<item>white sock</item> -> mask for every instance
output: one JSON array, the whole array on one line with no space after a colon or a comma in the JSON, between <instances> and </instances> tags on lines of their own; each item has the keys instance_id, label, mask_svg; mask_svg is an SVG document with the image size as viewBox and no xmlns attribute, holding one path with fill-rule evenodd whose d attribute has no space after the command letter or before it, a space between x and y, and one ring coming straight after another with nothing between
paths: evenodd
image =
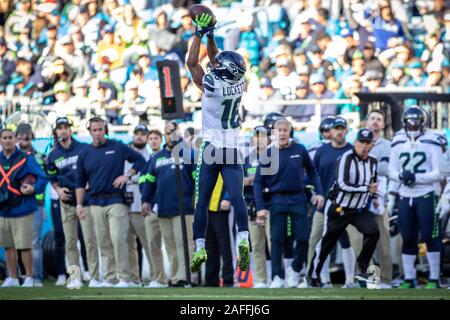
<instances>
[{"instance_id":1,"label":"white sock","mask_svg":"<svg viewBox=\"0 0 450 320\"><path fill-rule=\"evenodd\" d=\"M430 270L429 277L430 280L438 280L440 275L440 252L427 252L427 257L429 265Z\"/></svg>"},{"instance_id":2,"label":"white sock","mask_svg":"<svg viewBox=\"0 0 450 320\"><path fill-rule=\"evenodd\" d=\"M327 283L331 282L330 277L329 268L330 260L330 256L329 254L324 263L320 274L320 278L322 283Z\"/></svg>"},{"instance_id":3,"label":"white sock","mask_svg":"<svg viewBox=\"0 0 450 320\"><path fill-rule=\"evenodd\" d=\"M416 279L416 272L415 265L416 255L414 255L402 254L402 258L404 273L404 279L407 280L411 280Z\"/></svg>"},{"instance_id":4,"label":"white sock","mask_svg":"<svg viewBox=\"0 0 450 320\"><path fill-rule=\"evenodd\" d=\"M205 243L206 239L204 238L199 238L195 240L196 244L196 251L199 251L201 248L205 248Z\"/></svg>"},{"instance_id":5,"label":"white sock","mask_svg":"<svg viewBox=\"0 0 450 320\"><path fill-rule=\"evenodd\" d=\"M293 259L291 258L285 258L284 260L284 264L285 270L287 270L292 267L292 263Z\"/></svg>"},{"instance_id":6,"label":"white sock","mask_svg":"<svg viewBox=\"0 0 450 320\"><path fill-rule=\"evenodd\" d=\"M237 243L239 244L242 239L245 239L248 243L249 241L249 232L247 231L239 231L237 235L237 239L238 239Z\"/></svg>"},{"instance_id":7,"label":"white sock","mask_svg":"<svg viewBox=\"0 0 450 320\"><path fill-rule=\"evenodd\" d=\"M346 249L342 249L342 257L344 266L346 281L346 283L353 283L354 281L354 276L356 261L356 256L354 251L352 247ZM366 270L361 270L361 272L366 272Z\"/></svg>"}]
</instances>

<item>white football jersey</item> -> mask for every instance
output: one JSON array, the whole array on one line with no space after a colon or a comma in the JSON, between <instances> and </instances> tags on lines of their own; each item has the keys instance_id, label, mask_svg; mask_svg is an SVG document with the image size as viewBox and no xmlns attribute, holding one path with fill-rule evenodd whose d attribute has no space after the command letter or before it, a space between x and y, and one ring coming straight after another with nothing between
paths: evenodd
<instances>
[{"instance_id":1,"label":"white football jersey","mask_svg":"<svg viewBox=\"0 0 450 320\"><path fill-rule=\"evenodd\" d=\"M202 97L202 125L201 136L203 140L209 142L218 148L238 148L238 137L240 130L239 109L242 96L244 89L244 77L236 84L229 83L210 73L206 73L203 79L203 87L204 93Z\"/></svg>"},{"instance_id":2,"label":"white football jersey","mask_svg":"<svg viewBox=\"0 0 450 320\"><path fill-rule=\"evenodd\" d=\"M403 132L399 132L394 138L392 142L389 163L389 178L396 182L401 182L399 179L399 174L404 171L410 171L415 174L416 182L410 187L400 184L399 193L402 197L414 198L423 196L430 192L435 191L435 183L440 180L439 161L442 156L442 150L436 134L431 132L426 132L419 137L414 142Z\"/></svg>"}]
</instances>

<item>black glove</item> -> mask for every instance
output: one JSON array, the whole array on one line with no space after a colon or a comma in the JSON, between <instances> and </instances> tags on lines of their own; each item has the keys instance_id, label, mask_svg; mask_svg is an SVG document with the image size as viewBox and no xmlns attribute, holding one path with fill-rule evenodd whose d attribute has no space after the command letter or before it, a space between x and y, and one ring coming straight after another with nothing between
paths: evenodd
<instances>
[{"instance_id":1,"label":"black glove","mask_svg":"<svg viewBox=\"0 0 450 320\"><path fill-rule=\"evenodd\" d=\"M405 186L411 186L415 183L416 179L415 174L410 171L402 171L404 172L400 173L399 178Z\"/></svg>"}]
</instances>

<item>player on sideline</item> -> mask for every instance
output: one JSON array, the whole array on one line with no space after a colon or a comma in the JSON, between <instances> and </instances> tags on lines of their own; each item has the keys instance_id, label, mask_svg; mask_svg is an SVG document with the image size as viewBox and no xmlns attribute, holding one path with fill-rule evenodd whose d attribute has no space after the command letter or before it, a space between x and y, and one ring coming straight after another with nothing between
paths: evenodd
<instances>
[{"instance_id":1,"label":"player on sideline","mask_svg":"<svg viewBox=\"0 0 450 320\"><path fill-rule=\"evenodd\" d=\"M414 106L407 109L403 116L404 130L395 136L392 143L389 164L389 178L401 184L399 190L400 199L398 223L403 240L402 255L405 276L401 288L416 288L416 270L414 265L418 251L418 232L420 231L422 241L427 244L427 257L430 268L429 280L425 288L431 289L439 287L440 264L440 237L438 216L435 212L434 203L434 183L440 180L439 161L443 156L438 135L425 131L425 113L420 107Z\"/></svg>"},{"instance_id":2,"label":"player on sideline","mask_svg":"<svg viewBox=\"0 0 450 320\"><path fill-rule=\"evenodd\" d=\"M239 268L244 271L248 269L250 261L249 252L248 216L243 194L243 173L242 164L238 160L240 156L237 147L237 139L240 129L238 111L244 87L244 76L246 69L245 61L238 53L230 51L219 52L216 45L213 32L214 26L209 26L212 18L210 14L204 13L195 17L196 30L188 56L187 65L191 73L194 83L203 91L202 104L202 129L201 134L203 141L200 151L197 166L195 200L196 204L194 216L193 229L196 248L190 267L192 272L200 271L201 265L207 260L207 253L205 247L208 208L212 192L220 172L223 178L226 190L230 193L230 200L234 208L238 227L237 242L237 249ZM208 40L207 46L208 54L211 63L211 68L207 74L199 64L199 52L201 39L206 33ZM229 161L232 154L232 162Z\"/></svg>"}]
</instances>

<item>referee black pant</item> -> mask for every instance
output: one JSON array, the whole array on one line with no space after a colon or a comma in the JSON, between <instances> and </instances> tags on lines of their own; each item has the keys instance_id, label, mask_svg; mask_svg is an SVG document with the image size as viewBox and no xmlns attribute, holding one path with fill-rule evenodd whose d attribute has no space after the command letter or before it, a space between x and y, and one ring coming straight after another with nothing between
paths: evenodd
<instances>
[{"instance_id":1,"label":"referee black pant","mask_svg":"<svg viewBox=\"0 0 450 320\"><path fill-rule=\"evenodd\" d=\"M234 284L234 271L229 222L229 211L222 211L216 212L208 211L208 216L209 222L207 227L206 240L206 250L208 254L208 258L206 262L205 275L206 286L219 287L220 285L220 270L222 264L222 272L223 286L232 287Z\"/></svg>"},{"instance_id":2,"label":"referee black pant","mask_svg":"<svg viewBox=\"0 0 450 320\"><path fill-rule=\"evenodd\" d=\"M369 212L367 208L359 210L353 210L342 208L342 210L335 204L329 201L327 202L326 231L322 240L318 263L315 270L314 270L314 259L312 259L312 264L309 269L309 276L311 277L314 271L316 275L319 276L326 258L332 251L340 237L345 231L347 226L351 224L357 228L357 230L363 234L363 246L357 261L359 267L361 272L366 272L371 258L376 248L379 237L379 229L373 214Z\"/></svg>"}]
</instances>

